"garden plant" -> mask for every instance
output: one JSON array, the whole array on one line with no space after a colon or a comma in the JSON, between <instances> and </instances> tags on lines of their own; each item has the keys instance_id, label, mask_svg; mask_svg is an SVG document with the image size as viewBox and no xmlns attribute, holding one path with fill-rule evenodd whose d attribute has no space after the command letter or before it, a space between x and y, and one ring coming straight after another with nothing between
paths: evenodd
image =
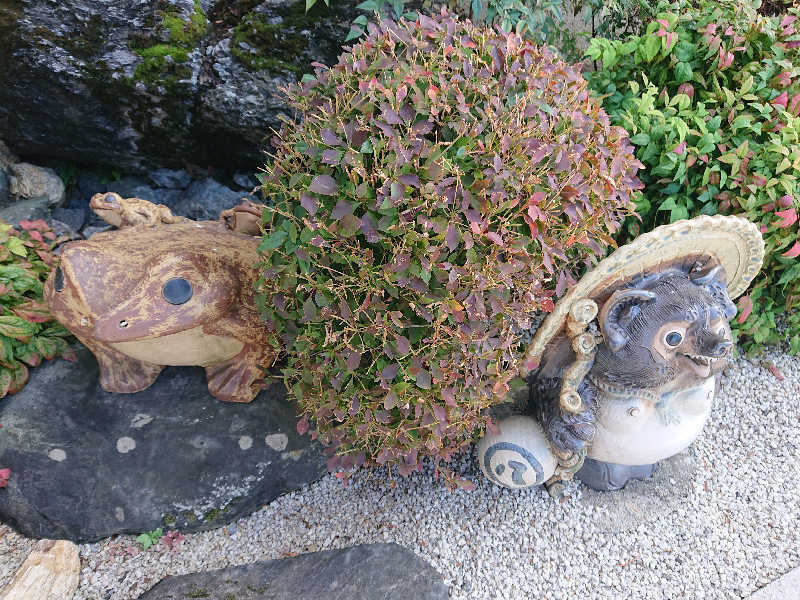
<instances>
[{"instance_id":1,"label":"garden plant","mask_svg":"<svg viewBox=\"0 0 800 600\"><path fill-rule=\"evenodd\" d=\"M504 401L523 360L526 337L537 315L553 309L553 302L593 260L603 256L633 205L631 196L641 185L635 174L639 165L624 129L612 126L578 70L512 33L473 26L444 13L412 22L381 20L331 68L316 64L315 74L287 89L287 101L296 114L273 140L274 158L262 175L263 193L275 203L266 210L259 306L275 331L271 344L286 351L285 383L299 403L299 432L310 430L328 447L330 468L380 465L395 466L404 475L421 468L423 456L446 461L492 424L485 408Z\"/></svg>"},{"instance_id":2,"label":"garden plant","mask_svg":"<svg viewBox=\"0 0 800 600\"><path fill-rule=\"evenodd\" d=\"M638 158L646 167L640 176L646 187L637 199L637 210L643 222L631 220L619 239L624 241L656 225L701 214L741 214L759 225L767 246L763 270L748 293L739 302L740 313L734 325L747 349L781 340L776 317L782 314L788 328L786 335L793 353L800 353L800 247L797 210L800 202L797 174L800 167L800 52L800 10L791 7L784 15L766 16L759 13L759 0L723 0L692 2L682 0L672 3L660 2L658 17L649 24L645 34L619 41L597 38L589 45L588 56L602 63L602 69L587 75L592 89L601 99L613 122L628 129Z\"/></svg>"},{"instance_id":3,"label":"garden plant","mask_svg":"<svg viewBox=\"0 0 800 600\"><path fill-rule=\"evenodd\" d=\"M59 357L74 361L74 353L66 340L71 334L52 318L42 296L42 286L54 265L56 258L51 250L51 244L57 237L43 220L30 221L22 220L19 231L8 224L0 222L0 303L2 310L0 317L0 398L18 392L27 382L29 375L28 367L36 367L44 359Z\"/></svg>"}]
</instances>

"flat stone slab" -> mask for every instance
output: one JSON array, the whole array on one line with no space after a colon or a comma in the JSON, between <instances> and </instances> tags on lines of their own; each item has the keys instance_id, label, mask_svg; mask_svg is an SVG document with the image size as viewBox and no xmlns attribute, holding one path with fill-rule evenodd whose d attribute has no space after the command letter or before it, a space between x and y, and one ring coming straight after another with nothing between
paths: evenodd
<instances>
[{"instance_id":1,"label":"flat stone slab","mask_svg":"<svg viewBox=\"0 0 800 600\"><path fill-rule=\"evenodd\" d=\"M750 596L747 600L800 600L800 567L794 569L775 581L760 589Z\"/></svg>"},{"instance_id":2,"label":"flat stone slab","mask_svg":"<svg viewBox=\"0 0 800 600\"><path fill-rule=\"evenodd\" d=\"M216 528L255 511L278 496L314 481L326 473L326 461L318 444L296 432L295 404L287 400L283 383L273 384L249 404L226 403L213 398L207 391L205 373L200 367L167 367L151 388L135 394L112 394L99 388L97 363L89 351L80 346L76 363L56 360L32 369L30 382L21 392L0 402L0 468L12 469L7 488L0 489L0 518L27 536L88 542L119 533L137 534L161 527L189 532Z\"/></svg>"},{"instance_id":3,"label":"flat stone slab","mask_svg":"<svg viewBox=\"0 0 800 600\"><path fill-rule=\"evenodd\" d=\"M141 596L139 600L181 600L196 599L219 600L322 600L447 600L449 594L440 574L431 566L412 552L396 544L372 544L343 549L304 554L291 558L253 563L249 565L167 578Z\"/></svg>"}]
</instances>

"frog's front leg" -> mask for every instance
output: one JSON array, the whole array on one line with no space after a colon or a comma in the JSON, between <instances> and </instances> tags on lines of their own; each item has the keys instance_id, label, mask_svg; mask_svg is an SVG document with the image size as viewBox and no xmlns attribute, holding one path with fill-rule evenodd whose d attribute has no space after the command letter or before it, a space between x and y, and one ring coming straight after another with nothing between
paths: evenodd
<instances>
[{"instance_id":1,"label":"frog's front leg","mask_svg":"<svg viewBox=\"0 0 800 600\"><path fill-rule=\"evenodd\" d=\"M265 368L272 353L260 348L245 346L241 352L231 360L205 367L208 383L209 392L218 399L229 402L238 402L247 403L253 400L265 386Z\"/></svg>"},{"instance_id":2,"label":"frog's front leg","mask_svg":"<svg viewBox=\"0 0 800 600\"><path fill-rule=\"evenodd\" d=\"M90 349L98 362L99 370L99 382L102 389L108 392L117 393L133 393L144 390L153 384L164 367L134 359L114 349L108 345L94 340L78 337L81 342Z\"/></svg>"}]
</instances>

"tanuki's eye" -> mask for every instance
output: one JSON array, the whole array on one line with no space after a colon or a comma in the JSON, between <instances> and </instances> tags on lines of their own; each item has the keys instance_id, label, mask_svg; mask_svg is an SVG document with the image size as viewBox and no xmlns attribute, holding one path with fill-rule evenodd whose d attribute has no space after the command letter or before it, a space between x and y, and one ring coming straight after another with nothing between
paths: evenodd
<instances>
[{"instance_id":1,"label":"tanuki's eye","mask_svg":"<svg viewBox=\"0 0 800 600\"><path fill-rule=\"evenodd\" d=\"M165 300L171 304L178 305L185 303L193 296L193 290L191 284L186 280L182 278L173 278L166 282L162 289L162 294Z\"/></svg>"},{"instance_id":2,"label":"tanuki's eye","mask_svg":"<svg viewBox=\"0 0 800 600\"><path fill-rule=\"evenodd\" d=\"M682 343L683 337L681 333L677 331L671 331L666 334L665 339L666 344L671 347L676 347Z\"/></svg>"}]
</instances>

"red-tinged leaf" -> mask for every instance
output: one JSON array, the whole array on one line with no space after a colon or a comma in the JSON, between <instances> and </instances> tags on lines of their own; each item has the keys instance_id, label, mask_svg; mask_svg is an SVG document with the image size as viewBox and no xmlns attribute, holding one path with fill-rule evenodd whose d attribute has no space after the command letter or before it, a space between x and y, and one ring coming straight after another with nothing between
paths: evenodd
<instances>
[{"instance_id":1,"label":"red-tinged leaf","mask_svg":"<svg viewBox=\"0 0 800 600\"><path fill-rule=\"evenodd\" d=\"M12 383L13 379L11 371L5 368L0 368L0 398L5 397L8 393Z\"/></svg>"},{"instance_id":2,"label":"red-tinged leaf","mask_svg":"<svg viewBox=\"0 0 800 600\"><path fill-rule=\"evenodd\" d=\"M546 156L551 152L550 146L545 144L536 149L530 157L530 161L531 165L536 165Z\"/></svg>"},{"instance_id":3,"label":"red-tinged leaf","mask_svg":"<svg viewBox=\"0 0 800 600\"><path fill-rule=\"evenodd\" d=\"M27 231L31 230L34 226L32 222L26 219L22 219L24 220L19 221L19 226L22 230Z\"/></svg>"},{"instance_id":4,"label":"red-tinged leaf","mask_svg":"<svg viewBox=\"0 0 800 600\"><path fill-rule=\"evenodd\" d=\"M434 404L432 407L433 414L437 421L441 423L447 423L447 412L444 406Z\"/></svg>"},{"instance_id":5,"label":"red-tinged leaf","mask_svg":"<svg viewBox=\"0 0 800 600\"><path fill-rule=\"evenodd\" d=\"M784 208L788 208L792 206L794 201L793 196L789 195L785 195L780 198L778 202L780 206Z\"/></svg>"},{"instance_id":6,"label":"red-tinged leaf","mask_svg":"<svg viewBox=\"0 0 800 600\"><path fill-rule=\"evenodd\" d=\"M397 363L391 363L382 369L381 374L381 378L386 381L390 382L394 379L397 374L399 370L400 365Z\"/></svg>"},{"instance_id":7,"label":"red-tinged leaf","mask_svg":"<svg viewBox=\"0 0 800 600\"><path fill-rule=\"evenodd\" d=\"M332 146L342 146L343 144L342 140L330 129L323 129L321 132L322 141L326 144Z\"/></svg>"},{"instance_id":8,"label":"red-tinged leaf","mask_svg":"<svg viewBox=\"0 0 800 600\"><path fill-rule=\"evenodd\" d=\"M348 202L341 198L336 205L331 213L331 218L335 220L340 219L346 215L352 215L354 211L354 208L351 203Z\"/></svg>"},{"instance_id":9,"label":"red-tinged leaf","mask_svg":"<svg viewBox=\"0 0 800 600\"><path fill-rule=\"evenodd\" d=\"M303 208L312 216L314 216L318 210L319 206L318 200L313 196L303 191L300 196L300 203Z\"/></svg>"},{"instance_id":10,"label":"red-tinged leaf","mask_svg":"<svg viewBox=\"0 0 800 600\"><path fill-rule=\"evenodd\" d=\"M299 435L304 435L309 429L309 421L307 416L303 416L298 422L296 428Z\"/></svg>"},{"instance_id":11,"label":"red-tinged leaf","mask_svg":"<svg viewBox=\"0 0 800 600\"><path fill-rule=\"evenodd\" d=\"M37 325L19 317L8 315L0 316L0 334L25 342L37 332Z\"/></svg>"},{"instance_id":12,"label":"red-tinged leaf","mask_svg":"<svg viewBox=\"0 0 800 600\"><path fill-rule=\"evenodd\" d=\"M361 361L362 353L354 350L349 353L346 363L347 369L353 371L357 369Z\"/></svg>"},{"instance_id":13,"label":"red-tinged leaf","mask_svg":"<svg viewBox=\"0 0 800 600\"><path fill-rule=\"evenodd\" d=\"M10 468L0 469L0 488L6 488L10 478L11 472Z\"/></svg>"},{"instance_id":14,"label":"red-tinged leaf","mask_svg":"<svg viewBox=\"0 0 800 600\"><path fill-rule=\"evenodd\" d=\"M676 146L672 151L676 154L678 155L682 155L685 153L686 149L686 142L682 142Z\"/></svg>"},{"instance_id":15,"label":"red-tinged leaf","mask_svg":"<svg viewBox=\"0 0 800 600\"><path fill-rule=\"evenodd\" d=\"M662 25L665 29L669 29L671 27L670 26L667 20L663 19L657 19L656 22Z\"/></svg>"},{"instance_id":16,"label":"red-tinged leaf","mask_svg":"<svg viewBox=\"0 0 800 600\"><path fill-rule=\"evenodd\" d=\"M39 231L34 230L28 231L31 238L37 241L42 242L44 241L42 235Z\"/></svg>"},{"instance_id":17,"label":"red-tinged leaf","mask_svg":"<svg viewBox=\"0 0 800 600\"><path fill-rule=\"evenodd\" d=\"M428 121L419 121L412 126L412 131L419 135L424 135L431 132L434 126L432 122Z\"/></svg>"},{"instance_id":18,"label":"red-tinged leaf","mask_svg":"<svg viewBox=\"0 0 800 600\"><path fill-rule=\"evenodd\" d=\"M395 407L399 405L399 398L393 390L390 390L385 397L383 403L385 410L390 411Z\"/></svg>"},{"instance_id":19,"label":"red-tinged leaf","mask_svg":"<svg viewBox=\"0 0 800 600\"><path fill-rule=\"evenodd\" d=\"M753 304L752 300L749 295L741 297L737 303L740 313L737 319L738 324L743 324L747 319L751 313L753 309Z\"/></svg>"},{"instance_id":20,"label":"red-tinged leaf","mask_svg":"<svg viewBox=\"0 0 800 600\"><path fill-rule=\"evenodd\" d=\"M405 84L401 84L397 89L395 93L396 102L399 104L406 98L408 92L408 88Z\"/></svg>"},{"instance_id":21,"label":"red-tinged leaf","mask_svg":"<svg viewBox=\"0 0 800 600\"><path fill-rule=\"evenodd\" d=\"M761 363L763 367L770 371L771 374L776 377L779 381L783 381L784 377L782 373L776 366L772 361L766 361L766 360Z\"/></svg>"},{"instance_id":22,"label":"red-tinged leaf","mask_svg":"<svg viewBox=\"0 0 800 600\"><path fill-rule=\"evenodd\" d=\"M798 220L798 216L794 208L793 208L782 211L776 211L774 215L778 216L782 221L773 224L780 228L785 228L789 227L794 224Z\"/></svg>"},{"instance_id":23,"label":"red-tinged leaf","mask_svg":"<svg viewBox=\"0 0 800 600\"><path fill-rule=\"evenodd\" d=\"M406 356L410 351L410 343L408 339L404 336L396 336L395 341L396 341L397 351L400 356Z\"/></svg>"},{"instance_id":24,"label":"red-tinged leaf","mask_svg":"<svg viewBox=\"0 0 800 600\"><path fill-rule=\"evenodd\" d=\"M25 351L19 352L18 350L18 357L20 361L31 367L36 367L41 364L42 356L38 352L28 347Z\"/></svg>"},{"instance_id":25,"label":"red-tinged leaf","mask_svg":"<svg viewBox=\"0 0 800 600\"><path fill-rule=\"evenodd\" d=\"M550 298L544 298L546 299L542 300L541 306L542 310L549 313L553 311L554 309L554 303L552 299Z\"/></svg>"},{"instance_id":26,"label":"red-tinged leaf","mask_svg":"<svg viewBox=\"0 0 800 600\"><path fill-rule=\"evenodd\" d=\"M791 248L787 251L781 254L781 256L789 258L795 258L800 256L800 242L796 241Z\"/></svg>"},{"instance_id":27,"label":"red-tinged leaf","mask_svg":"<svg viewBox=\"0 0 800 600\"><path fill-rule=\"evenodd\" d=\"M403 121L399 114L395 111L387 107L382 113L384 120L391 125L398 125L403 123Z\"/></svg>"},{"instance_id":28,"label":"red-tinged leaf","mask_svg":"<svg viewBox=\"0 0 800 600\"><path fill-rule=\"evenodd\" d=\"M525 358L522 363L522 367L529 372L531 372L537 369L539 365L539 362L532 358Z\"/></svg>"},{"instance_id":29,"label":"red-tinged leaf","mask_svg":"<svg viewBox=\"0 0 800 600\"><path fill-rule=\"evenodd\" d=\"M77 362L77 355L74 349L66 343L64 348L62 348L60 357L65 360L71 362Z\"/></svg>"},{"instance_id":30,"label":"red-tinged leaf","mask_svg":"<svg viewBox=\"0 0 800 600\"><path fill-rule=\"evenodd\" d=\"M470 228L473 233L479 236L482 232L482 228L479 222L474 221L470 223Z\"/></svg>"},{"instance_id":31,"label":"red-tinged leaf","mask_svg":"<svg viewBox=\"0 0 800 600\"><path fill-rule=\"evenodd\" d=\"M424 369L420 369L416 376L416 385L423 389L431 389L431 376L429 372Z\"/></svg>"},{"instance_id":32,"label":"red-tinged leaf","mask_svg":"<svg viewBox=\"0 0 800 600\"><path fill-rule=\"evenodd\" d=\"M788 93L785 91L778 95L769 102L775 106L779 106L786 109L788 101Z\"/></svg>"},{"instance_id":33,"label":"red-tinged leaf","mask_svg":"<svg viewBox=\"0 0 800 600\"><path fill-rule=\"evenodd\" d=\"M484 236L495 244L501 247L504 247L504 243L501 236L495 232L487 232Z\"/></svg>"},{"instance_id":34,"label":"red-tinged leaf","mask_svg":"<svg viewBox=\"0 0 800 600\"><path fill-rule=\"evenodd\" d=\"M53 255L49 251L37 250L35 252L44 263L48 265L53 265L54 259Z\"/></svg>"},{"instance_id":35,"label":"red-tinged leaf","mask_svg":"<svg viewBox=\"0 0 800 600\"><path fill-rule=\"evenodd\" d=\"M495 172L499 172L503 170L503 163L501 159L498 154L495 153L493 159L493 167L495 171Z\"/></svg>"},{"instance_id":36,"label":"red-tinged leaf","mask_svg":"<svg viewBox=\"0 0 800 600\"><path fill-rule=\"evenodd\" d=\"M45 231L43 234L45 238L49 239L50 240L54 240L56 239L56 235L54 232L50 231Z\"/></svg>"},{"instance_id":37,"label":"red-tinged leaf","mask_svg":"<svg viewBox=\"0 0 800 600\"><path fill-rule=\"evenodd\" d=\"M418 176L414 174L405 174L399 176L398 180L405 185L414 187L419 189L420 185L420 180Z\"/></svg>"},{"instance_id":38,"label":"red-tinged leaf","mask_svg":"<svg viewBox=\"0 0 800 600\"><path fill-rule=\"evenodd\" d=\"M13 308L12 310L15 315L32 323L41 323L46 322L52 319L52 316L46 303L38 301L28 301Z\"/></svg>"},{"instance_id":39,"label":"red-tinged leaf","mask_svg":"<svg viewBox=\"0 0 800 600\"><path fill-rule=\"evenodd\" d=\"M340 152L336 150L332 149L327 149L322 152L321 159L324 164L332 165L335 166L340 164Z\"/></svg>"},{"instance_id":40,"label":"red-tinged leaf","mask_svg":"<svg viewBox=\"0 0 800 600\"><path fill-rule=\"evenodd\" d=\"M453 223L449 223L445 238L448 249L452 252L458 247L460 236L458 229Z\"/></svg>"},{"instance_id":41,"label":"red-tinged leaf","mask_svg":"<svg viewBox=\"0 0 800 600\"><path fill-rule=\"evenodd\" d=\"M37 219L31 222L31 228L43 232L48 231L50 228L46 221L42 219Z\"/></svg>"},{"instance_id":42,"label":"red-tinged leaf","mask_svg":"<svg viewBox=\"0 0 800 600\"><path fill-rule=\"evenodd\" d=\"M673 32L670 32L666 34L666 49L668 53L672 48L674 44L677 39L677 34Z\"/></svg>"},{"instance_id":43,"label":"red-tinged leaf","mask_svg":"<svg viewBox=\"0 0 800 600\"><path fill-rule=\"evenodd\" d=\"M361 219L360 231L364 234L365 238L368 243L375 243L379 241L380 237L378 233L376 223L369 213L365 213Z\"/></svg>"},{"instance_id":44,"label":"red-tinged leaf","mask_svg":"<svg viewBox=\"0 0 800 600\"><path fill-rule=\"evenodd\" d=\"M441 396L447 406L457 407L458 405L455 398L454 391L452 388L443 388L441 391Z\"/></svg>"},{"instance_id":45,"label":"red-tinged leaf","mask_svg":"<svg viewBox=\"0 0 800 600\"><path fill-rule=\"evenodd\" d=\"M313 192L324 195L334 195L338 189L338 186L334 178L329 175L318 175L313 179L309 189Z\"/></svg>"},{"instance_id":46,"label":"red-tinged leaf","mask_svg":"<svg viewBox=\"0 0 800 600\"><path fill-rule=\"evenodd\" d=\"M14 394L20 391L26 384L29 378L29 372L27 367L23 363L18 363L16 368L12 372L12 382L8 390L8 394Z\"/></svg>"}]
</instances>

